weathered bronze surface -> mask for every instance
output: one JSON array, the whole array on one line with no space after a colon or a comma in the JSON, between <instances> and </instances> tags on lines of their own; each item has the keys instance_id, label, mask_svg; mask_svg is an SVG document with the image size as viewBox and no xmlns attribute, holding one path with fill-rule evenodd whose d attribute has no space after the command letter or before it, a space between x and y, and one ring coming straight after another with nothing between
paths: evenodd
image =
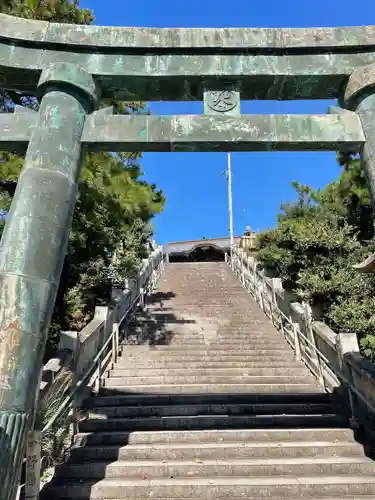
<instances>
[{"instance_id":1,"label":"weathered bronze surface","mask_svg":"<svg viewBox=\"0 0 375 500\"><path fill-rule=\"evenodd\" d=\"M76 184L83 150L194 151L342 150L348 152L360 152L373 200L375 195L375 27L296 29L177 29L119 28L57 24L19 19L0 14L0 87L40 94L41 104L39 113L16 108L14 114L0 115L0 148L27 153L0 246L0 500L14 500L19 476L27 428L32 419L39 372L62 266L76 198ZM205 113L201 116L118 116L109 108L90 114L98 104L99 95L127 100L203 100ZM240 99L294 99L339 98L341 107L331 109L328 115L240 115ZM368 270L375 258L370 258L361 268Z\"/></svg>"},{"instance_id":2,"label":"weathered bronze surface","mask_svg":"<svg viewBox=\"0 0 375 500\"><path fill-rule=\"evenodd\" d=\"M365 141L360 148L361 163L368 185L373 209L375 213L375 64L358 69L350 75L342 100L344 106L349 109L355 110L361 121L365 137ZM375 253L362 262L354 267L360 272L367 273L375 271Z\"/></svg>"},{"instance_id":3,"label":"weathered bronze surface","mask_svg":"<svg viewBox=\"0 0 375 500\"><path fill-rule=\"evenodd\" d=\"M212 115L127 116L107 114L102 111L87 116L81 140L87 150L112 151L203 151L283 151L287 150L300 151L309 150L322 151L335 150L358 152L365 140L360 121L357 115L349 111L342 114L312 115L242 115L237 117ZM12 114L0 114L0 146L2 150L13 149L16 141L18 150L24 150L33 131L37 127L39 116L32 112L26 115Z\"/></svg>"},{"instance_id":4,"label":"weathered bronze surface","mask_svg":"<svg viewBox=\"0 0 375 500\"><path fill-rule=\"evenodd\" d=\"M321 99L338 97L349 76L355 69L375 62L375 27L314 28L308 29L252 29L248 28L196 29L168 29L80 26L23 20L0 14L0 86L30 91L35 90L41 71L54 62L66 61L80 66L93 76L105 96L112 96L132 100L201 100L206 82L220 78L238 84L242 100L251 99Z\"/></svg>"},{"instance_id":5,"label":"weathered bronze surface","mask_svg":"<svg viewBox=\"0 0 375 500\"><path fill-rule=\"evenodd\" d=\"M165 28L92 26L51 23L44 21L27 20L0 14L0 25L2 36L11 40L40 43L51 43L59 45L86 46L94 53L97 49L133 48L146 50L153 49L159 50L168 49L178 50L199 49L231 49L243 51L265 49L278 50L307 48L312 49L323 49L354 48L360 46L364 48L374 48L375 26L359 26L323 28Z\"/></svg>"},{"instance_id":6,"label":"weathered bronze surface","mask_svg":"<svg viewBox=\"0 0 375 500\"><path fill-rule=\"evenodd\" d=\"M75 66L63 64L53 65L41 75L38 89L42 97L39 113L24 114L24 118L36 118L35 126L31 128L31 135L23 169L20 176L0 245L0 451L0 496L1 500L13 500L16 494L23 455L27 428L33 417L36 391L39 381L39 374L61 272L76 199L77 179L80 171L82 151L81 138L86 114L92 110L97 98L97 91L91 76Z\"/></svg>"},{"instance_id":7,"label":"weathered bronze surface","mask_svg":"<svg viewBox=\"0 0 375 500\"><path fill-rule=\"evenodd\" d=\"M113 116L93 115L87 118L82 138L83 143L91 149L118 151L128 150L135 151L238 151L333 150L341 149L349 151L358 151L365 140L357 114L349 112L341 114L315 115L242 115L237 117L212 115L150 116Z\"/></svg>"}]
</instances>

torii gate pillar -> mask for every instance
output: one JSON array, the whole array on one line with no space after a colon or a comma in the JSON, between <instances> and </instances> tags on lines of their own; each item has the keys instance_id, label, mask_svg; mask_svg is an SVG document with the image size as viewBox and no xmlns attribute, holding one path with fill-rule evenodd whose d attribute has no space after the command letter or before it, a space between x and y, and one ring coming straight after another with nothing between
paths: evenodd
<instances>
[{"instance_id":1,"label":"torii gate pillar","mask_svg":"<svg viewBox=\"0 0 375 500\"><path fill-rule=\"evenodd\" d=\"M2 500L14 500L17 491L26 435L35 411L35 396L38 390L39 372L65 256L76 199L77 183L82 161L81 137L86 115L97 106L98 94L92 76L79 68L67 63L57 63L42 72L38 87L39 92L42 97L37 128L32 133L23 167L12 203L6 226L1 240L0 255L0 330L2 337L0 355L0 484Z\"/></svg>"}]
</instances>

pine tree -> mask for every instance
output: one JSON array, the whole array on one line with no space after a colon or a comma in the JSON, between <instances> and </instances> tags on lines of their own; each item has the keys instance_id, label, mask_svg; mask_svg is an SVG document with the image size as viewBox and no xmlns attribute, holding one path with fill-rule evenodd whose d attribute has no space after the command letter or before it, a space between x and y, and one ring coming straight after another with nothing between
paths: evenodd
<instances>
[{"instance_id":1,"label":"pine tree","mask_svg":"<svg viewBox=\"0 0 375 500\"><path fill-rule=\"evenodd\" d=\"M165 201L161 191L141 179L142 173L139 163L140 153L124 152L115 155L107 153L89 153L85 155L80 182L80 186L72 229L70 233L68 253L64 264L47 351L48 356L56 344L61 329L80 329L91 319L95 305L102 302L109 303L111 286L121 286L125 277L133 274L146 253L147 241L151 237L150 222L154 215L161 211ZM91 10L79 8L79 0L3 0L0 4L0 12L24 18L64 23L89 24L95 19ZM23 163L23 158L14 154L0 152L0 220L4 223ZM38 101L33 97L0 88L0 112L11 112L15 104L38 109ZM100 106L113 106L116 113L126 114L147 112L143 102L123 102L107 99Z\"/></svg>"}]
</instances>

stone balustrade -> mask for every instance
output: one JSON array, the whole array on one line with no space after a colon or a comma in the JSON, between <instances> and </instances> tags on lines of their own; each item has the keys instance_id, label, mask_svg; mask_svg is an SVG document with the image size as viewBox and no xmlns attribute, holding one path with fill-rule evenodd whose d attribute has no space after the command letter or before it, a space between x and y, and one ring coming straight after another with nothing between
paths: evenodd
<instances>
[{"instance_id":1,"label":"stone balustrade","mask_svg":"<svg viewBox=\"0 0 375 500\"><path fill-rule=\"evenodd\" d=\"M295 325L300 333L298 341L302 350L302 359L316 376L322 378L326 390L333 391L341 384L334 373L341 373L367 401L375 407L375 365L360 354L356 333L337 333L323 322L314 319L312 312L308 305L297 301L297 297L283 289L280 278L267 278L257 260L242 248L235 248L233 260L233 267L238 277L272 320L283 330L287 339L294 349L296 340L289 332L289 325ZM361 416L368 420L372 421L373 417L368 414L368 408L364 409L361 402L357 401ZM324 356L313 356L315 348ZM288 320L290 321L280 321L280 317Z\"/></svg>"}]
</instances>

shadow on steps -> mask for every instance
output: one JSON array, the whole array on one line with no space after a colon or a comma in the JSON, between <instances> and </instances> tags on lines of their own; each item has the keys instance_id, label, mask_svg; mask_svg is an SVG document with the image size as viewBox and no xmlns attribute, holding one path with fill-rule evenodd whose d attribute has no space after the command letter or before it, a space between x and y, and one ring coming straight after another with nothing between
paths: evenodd
<instances>
[{"instance_id":1,"label":"shadow on steps","mask_svg":"<svg viewBox=\"0 0 375 500\"><path fill-rule=\"evenodd\" d=\"M168 345L172 342L176 325L194 324L195 321L177 317L173 312L168 312L168 307L166 302L176 296L173 292L159 292L154 293L147 298L147 308L138 312L127 327L126 337L122 345L146 345L150 346L163 345ZM174 330L170 330L169 326L173 326Z\"/></svg>"}]
</instances>

